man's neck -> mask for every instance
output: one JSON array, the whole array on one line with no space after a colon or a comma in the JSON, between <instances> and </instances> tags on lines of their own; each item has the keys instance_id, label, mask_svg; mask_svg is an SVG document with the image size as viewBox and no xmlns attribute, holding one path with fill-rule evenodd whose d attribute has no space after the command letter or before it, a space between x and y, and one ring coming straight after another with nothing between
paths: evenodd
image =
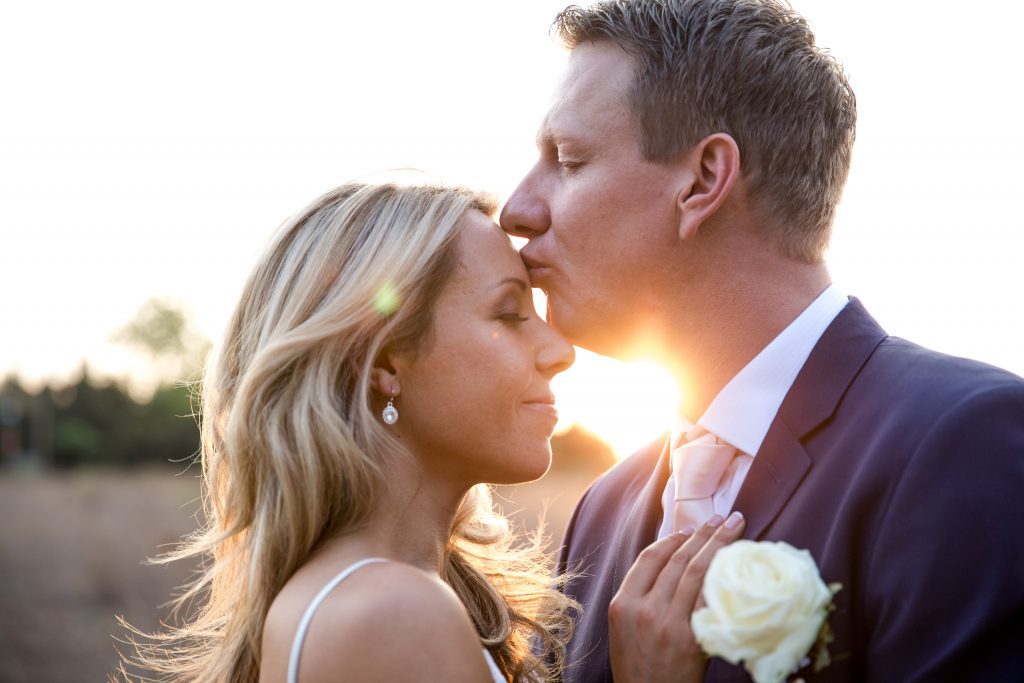
<instances>
[{"instance_id":1,"label":"man's neck","mask_svg":"<svg viewBox=\"0 0 1024 683\"><path fill-rule=\"evenodd\" d=\"M727 383L794 320L831 282L824 264L793 264L775 273L760 273L749 281L720 282L713 295L703 299L704 305L698 306L692 301L683 303L679 316L669 318L676 323L667 328L664 346L669 352L664 360L680 388L682 414L693 420L697 420Z\"/></svg>"}]
</instances>

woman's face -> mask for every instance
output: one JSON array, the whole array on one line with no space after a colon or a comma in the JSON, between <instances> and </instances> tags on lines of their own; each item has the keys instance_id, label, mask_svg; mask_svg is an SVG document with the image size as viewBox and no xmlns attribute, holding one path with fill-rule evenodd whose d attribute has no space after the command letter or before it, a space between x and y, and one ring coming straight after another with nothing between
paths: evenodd
<instances>
[{"instance_id":1,"label":"woman's face","mask_svg":"<svg viewBox=\"0 0 1024 683\"><path fill-rule=\"evenodd\" d=\"M575 351L535 313L526 269L504 232L481 212L469 211L460 223L458 250L459 266L437 301L429 344L417 354L400 355L393 360L401 392L395 402L401 416L393 429L430 470L464 484L521 482L538 478L548 469L551 454L549 440L558 417L549 384L553 376L571 365Z\"/></svg>"}]
</instances>

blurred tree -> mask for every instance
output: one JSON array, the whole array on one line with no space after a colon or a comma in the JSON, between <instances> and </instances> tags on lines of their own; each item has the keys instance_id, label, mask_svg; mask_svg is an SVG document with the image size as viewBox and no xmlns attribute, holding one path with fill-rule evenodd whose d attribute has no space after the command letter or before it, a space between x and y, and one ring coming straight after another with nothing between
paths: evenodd
<instances>
[{"instance_id":1,"label":"blurred tree","mask_svg":"<svg viewBox=\"0 0 1024 683\"><path fill-rule=\"evenodd\" d=\"M188 326L187 319L183 311L163 301L152 299L144 304L137 314L136 318L126 325L115 335L115 339L139 346L155 356L167 354L179 355L186 350L185 334Z\"/></svg>"},{"instance_id":2,"label":"blurred tree","mask_svg":"<svg viewBox=\"0 0 1024 683\"><path fill-rule=\"evenodd\" d=\"M92 465L128 467L146 464L174 464L183 468L199 450L199 432L193 408L193 386L181 380L197 375L211 344L196 332L184 310L168 302L154 299L147 302L133 319L113 336L115 340L138 350L148 358L158 379L152 391L139 396L139 392L130 393L123 382L97 383L83 363L79 378L65 386L45 388L34 396L26 391L15 378L7 379L0 387L0 465L16 466L19 462L64 468Z\"/></svg>"},{"instance_id":3,"label":"blurred tree","mask_svg":"<svg viewBox=\"0 0 1024 683\"><path fill-rule=\"evenodd\" d=\"M26 391L16 379L8 378L0 387L0 403L4 407L0 428L0 466L16 466L28 464L65 469L93 465L128 467L144 465L171 465L183 469L199 450L199 431L193 411L192 387L179 384L160 387L146 403L137 403L123 387L116 384L98 385L83 366L81 377L70 385L57 389L45 388L34 396Z\"/></svg>"},{"instance_id":4,"label":"blurred tree","mask_svg":"<svg viewBox=\"0 0 1024 683\"><path fill-rule=\"evenodd\" d=\"M29 456L29 451L27 447L28 421L25 408L28 402L29 396L16 380L7 377L0 388L0 465L11 464Z\"/></svg>"},{"instance_id":5,"label":"blurred tree","mask_svg":"<svg viewBox=\"0 0 1024 683\"><path fill-rule=\"evenodd\" d=\"M211 347L210 342L195 329L183 307L165 299L153 298L146 301L140 308L133 319L113 335L112 340L136 350L149 358L160 378L160 385L195 376L202 367Z\"/></svg>"}]
</instances>

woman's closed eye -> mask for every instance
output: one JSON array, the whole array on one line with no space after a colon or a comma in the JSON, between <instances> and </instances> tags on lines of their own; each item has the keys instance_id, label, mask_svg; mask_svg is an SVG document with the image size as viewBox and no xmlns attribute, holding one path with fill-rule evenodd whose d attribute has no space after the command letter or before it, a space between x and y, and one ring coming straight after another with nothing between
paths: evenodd
<instances>
[{"instance_id":1,"label":"woman's closed eye","mask_svg":"<svg viewBox=\"0 0 1024 683\"><path fill-rule=\"evenodd\" d=\"M529 316L524 316L519 313L519 311L512 311L500 314L498 317L502 321L510 323L517 323L529 321Z\"/></svg>"}]
</instances>

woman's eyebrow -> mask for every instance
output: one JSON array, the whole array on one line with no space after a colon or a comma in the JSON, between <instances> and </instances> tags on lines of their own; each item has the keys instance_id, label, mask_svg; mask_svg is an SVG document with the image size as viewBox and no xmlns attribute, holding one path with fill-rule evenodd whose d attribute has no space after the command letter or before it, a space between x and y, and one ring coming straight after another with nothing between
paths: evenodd
<instances>
[{"instance_id":1,"label":"woman's eyebrow","mask_svg":"<svg viewBox=\"0 0 1024 683\"><path fill-rule=\"evenodd\" d=\"M520 278L512 276L503 279L494 285L492 288L498 288L506 284L511 283L516 285L524 292L528 291L530 287L528 283Z\"/></svg>"}]
</instances>

